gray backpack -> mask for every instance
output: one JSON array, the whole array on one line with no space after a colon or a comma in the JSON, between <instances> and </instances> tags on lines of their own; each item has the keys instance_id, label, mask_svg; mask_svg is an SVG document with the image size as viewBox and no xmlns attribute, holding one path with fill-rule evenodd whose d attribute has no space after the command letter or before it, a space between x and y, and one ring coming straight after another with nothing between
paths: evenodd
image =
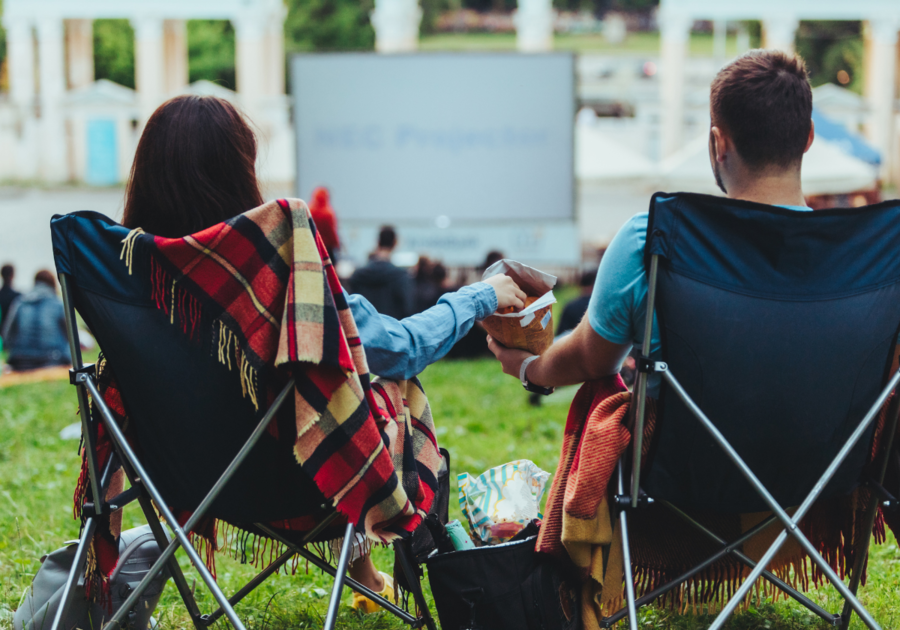
<instances>
[{"instance_id":1,"label":"gray backpack","mask_svg":"<svg viewBox=\"0 0 900 630\"><path fill-rule=\"evenodd\" d=\"M72 542L42 558L42 565L24 594L14 616L14 630L38 630L50 628L57 612L65 583L75 555L78 540ZM119 547L119 561L110 578L111 610L116 611L143 578L160 555L160 551L148 525L121 532ZM110 614L107 608L85 601L82 577L76 587L72 602L59 630L99 630ZM124 620L123 627L129 630L147 630L156 626L151 616L158 603L169 573L164 570L151 584L139 600L135 608Z\"/></svg>"}]
</instances>

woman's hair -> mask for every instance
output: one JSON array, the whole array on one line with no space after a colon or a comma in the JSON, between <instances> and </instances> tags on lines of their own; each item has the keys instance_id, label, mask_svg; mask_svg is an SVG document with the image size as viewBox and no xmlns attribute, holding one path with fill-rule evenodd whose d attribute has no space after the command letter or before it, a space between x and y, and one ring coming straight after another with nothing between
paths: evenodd
<instances>
[{"instance_id":1,"label":"woman's hair","mask_svg":"<svg viewBox=\"0 0 900 630\"><path fill-rule=\"evenodd\" d=\"M180 237L202 230L263 204L255 169L257 147L255 135L236 108L224 99L211 96L180 96L163 103L148 120L138 145L127 186L123 223L128 228L140 228L152 234L167 237Z\"/></svg>"}]
</instances>

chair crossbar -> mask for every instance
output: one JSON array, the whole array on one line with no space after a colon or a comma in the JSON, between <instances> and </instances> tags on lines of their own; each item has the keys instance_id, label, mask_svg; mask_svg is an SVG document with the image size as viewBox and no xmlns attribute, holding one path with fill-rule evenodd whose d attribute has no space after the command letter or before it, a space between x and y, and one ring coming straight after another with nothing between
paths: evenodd
<instances>
[{"instance_id":1,"label":"chair crossbar","mask_svg":"<svg viewBox=\"0 0 900 630\"><path fill-rule=\"evenodd\" d=\"M854 611L871 630L881 630L879 626L846 585L799 529L799 523L827 485L839 467L874 420L890 394L900 382L900 369L895 373L881 392L875 402L835 457L792 517L787 514L734 449L679 383L669 369L662 369L662 376L702 425L724 451L767 504L785 528L779 535L711 625L709 630L720 630L738 605L747 595L755 582L767 568L789 535L793 536Z\"/></svg>"},{"instance_id":2,"label":"chair crossbar","mask_svg":"<svg viewBox=\"0 0 900 630\"><path fill-rule=\"evenodd\" d=\"M673 580L665 584L635 600L636 607L642 607L674 589L686 581L707 568L724 557L731 554L738 554L737 548L773 523L777 517L771 516L755 526L736 540L729 544L676 508L668 504L681 516L699 528L723 546L723 547L707 559L693 567ZM601 620L600 626L609 628L625 617L628 608L623 608L615 613ZM775 576L766 571L765 576L774 583L790 588ZM832 620L833 616L826 613L828 621ZM747 563L753 564L751 559L745 557Z\"/></svg>"},{"instance_id":3,"label":"chair crossbar","mask_svg":"<svg viewBox=\"0 0 900 630\"><path fill-rule=\"evenodd\" d=\"M834 624L839 620L840 616L830 613L813 602L804 595L767 570L761 574L764 578L812 612L828 622ZM725 546L726 541L681 510L667 501L660 501L665 506L712 540ZM735 547L739 545L731 545L730 554L750 568L754 568L758 564ZM763 521L765 527L758 529L754 528L754 535L775 521L776 517L772 515Z\"/></svg>"},{"instance_id":4,"label":"chair crossbar","mask_svg":"<svg viewBox=\"0 0 900 630\"><path fill-rule=\"evenodd\" d=\"M354 590L371 599L384 609L401 619L405 623L415 627L421 627L422 619L417 618L372 590L346 575L342 581ZM268 536L289 548L288 553L299 555L324 572L337 579L339 573L337 569L306 549L289 541L275 530L262 523L257 523L254 525ZM352 542L352 536L345 536L344 545Z\"/></svg>"},{"instance_id":5,"label":"chair crossbar","mask_svg":"<svg viewBox=\"0 0 900 630\"><path fill-rule=\"evenodd\" d=\"M287 562L297 554L293 549L289 549L273 562L259 573L229 599L229 604L233 607L271 575L276 572ZM323 519L303 537L299 544L302 547L311 542L329 525L337 518L338 514L335 510ZM224 609L220 606L216 611L203 617L206 625L211 625L224 614Z\"/></svg>"}]
</instances>

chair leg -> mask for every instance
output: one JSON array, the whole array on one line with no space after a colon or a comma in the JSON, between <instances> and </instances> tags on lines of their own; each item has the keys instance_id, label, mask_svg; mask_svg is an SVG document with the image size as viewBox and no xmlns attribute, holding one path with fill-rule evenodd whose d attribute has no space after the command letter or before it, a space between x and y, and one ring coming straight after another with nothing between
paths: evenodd
<instances>
[{"instance_id":1,"label":"chair leg","mask_svg":"<svg viewBox=\"0 0 900 630\"><path fill-rule=\"evenodd\" d=\"M353 523L348 523L347 525L335 576L335 581L325 620L324 630L334 630L346 574L353 540L355 533L355 529Z\"/></svg>"},{"instance_id":2,"label":"chair leg","mask_svg":"<svg viewBox=\"0 0 900 630\"><path fill-rule=\"evenodd\" d=\"M631 562L629 536L627 518L627 510L622 508L619 515L622 539L623 559L626 601L627 605L630 630L638 630L637 610L635 599L634 583ZM624 492L624 476L622 462L620 459L618 466L618 492L620 496Z\"/></svg>"},{"instance_id":3,"label":"chair leg","mask_svg":"<svg viewBox=\"0 0 900 630\"><path fill-rule=\"evenodd\" d=\"M75 595L74 587L77 583L89 549L96 527L96 518L89 518L86 522L82 536L79 541L65 585L55 617L50 630L59 630Z\"/></svg>"},{"instance_id":4,"label":"chair leg","mask_svg":"<svg viewBox=\"0 0 900 630\"><path fill-rule=\"evenodd\" d=\"M407 541L400 541L394 544L395 554L411 591L420 615L428 630L436 630L436 626L427 603L425 599L420 580L409 558Z\"/></svg>"},{"instance_id":5,"label":"chair leg","mask_svg":"<svg viewBox=\"0 0 900 630\"><path fill-rule=\"evenodd\" d=\"M868 556L868 549L878 509L878 498L873 495L865 516L865 528L855 550L855 560L850 579L849 590L856 597ZM845 600L841 618L840 630L848 630L853 613L853 609L849 600Z\"/></svg>"},{"instance_id":6,"label":"chair leg","mask_svg":"<svg viewBox=\"0 0 900 630\"><path fill-rule=\"evenodd\" d=\"M169 560L166 566L175 585L181 597L196 630L205 630L207 626L191 589L174 555ZM159 548L161 550L170 543L165 531L154 510L150 498L143 492L139 498L139 502Z\"/></svg>"}]
</instances>

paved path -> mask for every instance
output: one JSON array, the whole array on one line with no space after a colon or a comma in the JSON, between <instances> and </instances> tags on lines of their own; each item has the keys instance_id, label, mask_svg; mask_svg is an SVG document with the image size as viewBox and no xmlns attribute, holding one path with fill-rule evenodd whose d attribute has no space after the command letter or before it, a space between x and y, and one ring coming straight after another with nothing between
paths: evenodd
<instances>
[{"instance_id":1,"label":"paved path","mask_svg":"<svg viewBox=\"0 0 900 630\"><path fill-rule=\"evenodd\" d=\"M39 269L48 269L55 272L49 225L51 216L79 210L95 210L117 220L121 219L124 194L124 189L94 189L64 188L53 190L32 188L0 187L0 264L11 263L17 267L15 286L20 291L31 287L34 275Z\"/></svg>"}]
</instances>

